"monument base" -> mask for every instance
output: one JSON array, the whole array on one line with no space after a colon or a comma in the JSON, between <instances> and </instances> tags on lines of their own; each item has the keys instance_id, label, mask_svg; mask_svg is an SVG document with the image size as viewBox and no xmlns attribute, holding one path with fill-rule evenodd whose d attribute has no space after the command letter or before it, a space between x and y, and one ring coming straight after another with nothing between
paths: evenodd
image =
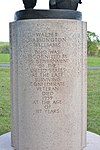
<instances>
[{"instance_id":1,"label":"monument base","mask_svg":"<svg viewBox=\"0 0 100 150\"><path fill-rule=\"evenodd\" d=\"M89 132L87 132L87 147L83 149L86 150L100 150L100 136L96 134ZM14 150L11 146L11 133L10 132L1 136L0 137L0 150Z\"/></svg>"},{"instance_id":2,"label":"monument base","mask_svg":"<svg viewBox=\"0 0 100 150\"><path fill-rule=\"evenodd\" d=\"M87 106L86 97L86 52L86 23L78 20L66 19L28 19L26 20L21 20L10 23L10 29L11 57L11 104L11 108L12 140L12 144L16 150L34 150L74 150L83 150L83 147L85 147L86 131L86 121L87 115L86 110ZM36 12L42 15L44 11L28 10L32 13L32 17L34 17ZM66 10L63 12L67 12Z\"/></svg>"},{"instance_id":3,"label":"monument base","mask_svg":"<svg viewBox=\"0 0 100 150\"><path fill-rule=\"evenodd\" d=\"M21 10L16 12L15 15L15 21L29 19L69 19L82 20L82 13L78 11L72 10L59 9L45 10L38 10L32 9L28 9L26 10Z\"/></svg>"}]
</instances>

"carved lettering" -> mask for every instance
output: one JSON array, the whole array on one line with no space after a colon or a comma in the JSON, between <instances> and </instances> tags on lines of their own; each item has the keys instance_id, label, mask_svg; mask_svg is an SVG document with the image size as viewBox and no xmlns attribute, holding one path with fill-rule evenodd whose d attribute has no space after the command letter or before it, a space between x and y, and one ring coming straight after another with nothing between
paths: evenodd
<instances>
[{"instance_id":1,"label":"carved lettering","mask_svg":"<svg viewBox=\"0 0 100 150\"><path fill-rule=\"evenodd\" d=\"M65 66L64 68L66 61L67 63L68 59L67 55L62 52L60 48L62 47L62 43L63 44L67 41L66 37L64 37L57 32L58 31L46 32L44 31L43 33L39 33L39 32L34 33L33 42L34 51L31 52L33 53L28 54L27 58L30 63L29 64L31 75L32 78L31 85L34 86L37 91L41 96L39 100L35 100L34 99L33 104L36 108L36 113L39 114L43 113L50 114L55 114L60 113L60 108L62 104L62 100L57 100L55 96L56 93L60 92L60 91L65 85L65 79L64 81L66 71Z\"/></svg>"},{"instance_id":2,"label":"carved lettering","mask_svg":"<svg viewBox=\"0 0 100 150\"><path fill-rule=\"evenodd\" d=\"M44 113L52 114L59 113L59 109L50 109L52 110L49 109L44 111L46 112Z\"/></svg>"}]
</instances>

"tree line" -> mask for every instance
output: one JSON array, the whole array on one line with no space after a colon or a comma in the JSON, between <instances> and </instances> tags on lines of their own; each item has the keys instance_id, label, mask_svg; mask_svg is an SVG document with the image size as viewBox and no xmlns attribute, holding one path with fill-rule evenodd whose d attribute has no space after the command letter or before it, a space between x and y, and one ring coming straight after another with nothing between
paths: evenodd
<instances>
[{"instance_id":1,"label":"tree line","mask_svg":"<svg viewBox=\"0 0 100 150\"><path fill-rule=\"evenodd\" d=\"M9 54L10 52L9 43L7 42L0 42L0 54L4 54L2 53L6 54Z\"/></svg>"},{"instance_id":2,"label":"tree line","mask_svg":"<svg viewBox=\"0 0 100 150\"><path fill-rule=\"evenodd\" d=\"M95 32L93 32L87 31L87 55L90 56L96 56L100 57L100 37L98 35L97 36ZM10 49L9 44L8 42L0 42L0 51L1 55L3 52L5 54L9 54L10 53Z\"/></svg>"},{"instance_id":3,"label":"tree line","mask_svg":"<svg viewBox=\"0 0 100 150\"><path fill-rule=\"evenodd\" d=\"M100 37L98 35L97 36L95 32L93 32L87 31L87 55L90 56L96 56L100 57Z\"/></svg>"}]
</instances>

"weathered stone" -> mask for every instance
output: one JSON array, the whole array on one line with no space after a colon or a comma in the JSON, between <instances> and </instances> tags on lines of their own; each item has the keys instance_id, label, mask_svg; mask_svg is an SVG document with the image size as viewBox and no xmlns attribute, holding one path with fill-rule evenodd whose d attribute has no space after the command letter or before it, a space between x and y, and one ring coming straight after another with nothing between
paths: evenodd
<instances>
[{"instance_id":1,"label":"weathered stone","mask_svg":"<svg viewBox=\"0 0 100 150\"><path fill-rule=\"evenodd\" d=\"M85 150L100 150L100 136L96 134L89 132L87 132L87 144L86 148L82 149ZM1 136L0 137L0 148L3 150L14 150L11 146L11 134L9 133L7 133Z\"/></svg>"},{"instance_id":2,"label":"weathered stone","mask_svg":"<svg viewBox=\"0 0 100 150\"><path fill-rule=\"evenodd\" d=\"M13 42L12 47L13 59L15 70L12 69L12 75L13 79L12 84L16 83L12 86L12 105L14 105L12 112L17 114L11 116L13 120L12 123L12 133L16 135L12 137L14 142L13 144L17 150L38 150L82 150L85 144L86 130L86 62L86 23L81 21L58 19L48 19L46 20L42 19L37 20L23 20L11 23L10 25L11 31L11 44ZM19 133L15 134L17 130Z\"/></svg>"},{"instance_id":3,"label":"weathered stone","mask_svg":"<svg viewBox=\"0 0 100 150\"><path fill-rule=\"evenodd\" d=\"M14 148L15 146L17 150L18 148L18 129L19 131L18 124L18 53L17 46L18 48L17 42L18 41L14 38L17 37L17 33L16 29L18 29L12 24L11 28L10 31L11 29L10 44L11 42L10 47L10 79L11 77L10 83L11 97L10 95L11 99L11 138L12 136L11 141L11 143Z\"/></svg>"}]
</instances>

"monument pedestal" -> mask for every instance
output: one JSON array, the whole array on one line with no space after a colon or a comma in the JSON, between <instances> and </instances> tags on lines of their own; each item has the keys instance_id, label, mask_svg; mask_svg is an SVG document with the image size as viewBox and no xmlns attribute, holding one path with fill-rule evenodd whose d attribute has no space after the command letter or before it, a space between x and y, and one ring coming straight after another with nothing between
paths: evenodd
<instances>
[{"instance_id":1,"label":"monument pedestal","mask_svg":"<svg viewBox=\"0 0 100 150\"><path fill-rule=\"evenodd\" d=\"M89 132L87 132L87 145L86 143L87 146L82 150L100 150L100 136L96 134ZM6 133L8 134L5 134L1 136L0 137L0 146L1 150L14 150L13 146L12 148L11 145L11 133Z\"/></svg>"},{"instance_id":2,"label":"monument pedestal","mask_svg":"<svg viewBox=\"0 0 100 150\"><path fill-rule=\"evenodd\" d=\"M86 94L86 31L86 23L78 20L60 19L30 19L26 20L22 20L14 22L10 24L11 39L11 87L12 129L12 144L16 150L57 150L81 150L85 147L86 135Z\"/></svg>"}]
</instances>

